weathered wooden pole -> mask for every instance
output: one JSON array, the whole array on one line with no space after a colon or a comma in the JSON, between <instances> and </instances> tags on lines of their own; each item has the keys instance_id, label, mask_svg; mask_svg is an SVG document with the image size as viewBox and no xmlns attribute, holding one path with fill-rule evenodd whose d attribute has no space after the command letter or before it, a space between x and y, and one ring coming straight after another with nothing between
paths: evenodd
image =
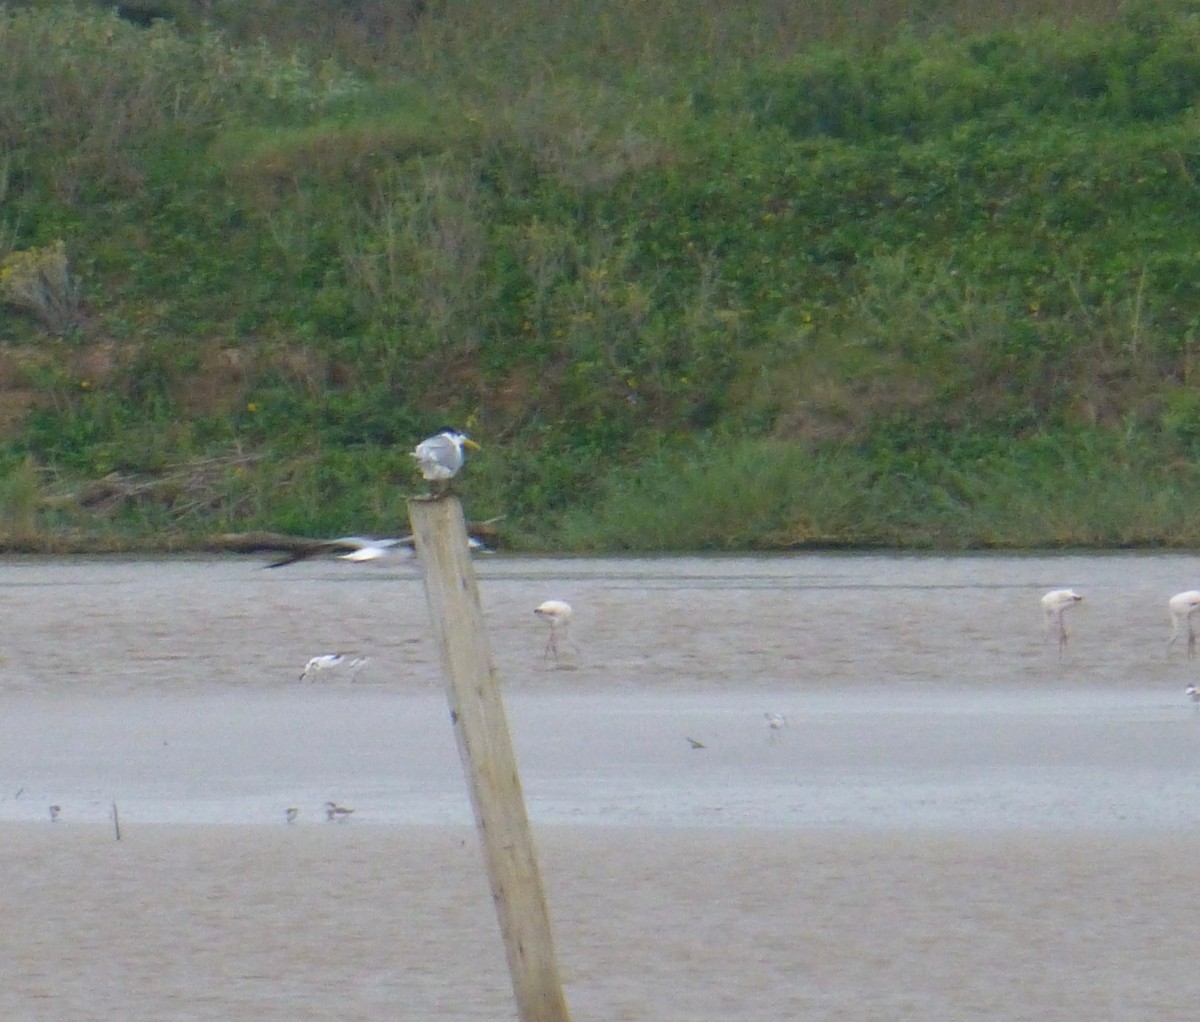
<instances>
[{"instance_id":1,"label":"weathered wooden pole","mask_svg":"<svg viewBox=\"0 0 1200 1022\"><path fill-rule=\"evenodd\" d=\"M521 1022L569 1022L569 1014L559 977L551 927L502 698L485 631L477 583L470 556L466 526L459 500L451 495L436 499L411 499L408 506L415 545L422 567L434 636L441 653L456 740L469 787L507 957Z\"/></svg>"}]
</instances>

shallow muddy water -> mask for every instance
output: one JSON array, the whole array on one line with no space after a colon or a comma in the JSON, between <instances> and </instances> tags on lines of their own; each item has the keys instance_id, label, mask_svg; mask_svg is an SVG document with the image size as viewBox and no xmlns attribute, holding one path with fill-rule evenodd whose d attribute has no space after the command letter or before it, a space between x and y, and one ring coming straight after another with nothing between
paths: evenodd
<instances>
[{"instance_id":1,"label":"shallow muddy water","mask_svg":"<svg viewBox=\"0 0 1200 1022\"><path fill-rule=\"evenodd\" d=\"M1014 686L1160 687L1172 691L1193 675L1178 647L1168 656L1166 600L1175 591L1200 586L1200 559L1182 555L1043 557L923 557L801 555L759 558L565 559L479 557L477 567L492 651L509 690L639 690L659 692L838 689L876 685L889 690ZM273 690L293 684L310 655L349 648L372 657L362 682L397 692L441 688L417 566L392 569L334 561L307 562L269 571L250 558L142 559L0 559L0 692L180 694L230 689ZM1072 639L1064 662L1044 639L1039 598L1048 588L1075 586L1086 600L1067 616ZM575 606L572 641L559 671L541 659L546 631L531 609L546 598L566 599Z\"/></svg>"},{"instance_id":2,"label":"shallow muddy water","mask_svg":"<svg viewBox=\"0 0 1200 1022\"><path fill-rule=\"evenodd\" d=\"M545 876L569 1003L578 1021L815 1020L1191 1019L1200 988L1192 957L1200 933L1191 899L1200 882L1200 801L1192 771L1200 753L1200 716L1183 691L1200 673L1181 643L1168 648L1167 597L1200 584L1200 559L1185 556L915 557L802 555L793 557L638 560L479 559L480 590ZM109 559L0 560L0 861L6 880L0 1015L24 1020L410 1019L481 1021L516 1017L416 568L309 562L267 572L252 558ZM1065 585L1086 596L1070 616L1066 657L1044 636L1039 596ZM560 663L544 657L547 632L531 609L545 598L569 599L576 614ZM369 658L361 669L299 677L309 657L338 650ZM355 808L348 824L325 822L325 799ZM119 805L123 840L113 841L112 803Z\"/></svg>"},{"instance_id":3,"label":"shallow muddy water","mask_svg":"<svg viewBox=\"0 0 1200 1022\"><path fill-rule=\"evenodd\" d=\"M1200 670L1181 642L1170 648L1165 600L1200 574L1200 562L1179 556L1033 558L829 556L639 560L506 559L492 556L478 561L481 593L533 819L550 822L760 826L1169 828L1200 831L1200 810L1188 768L1200 752L1200 717L1182 692ZM146 822L274 822L288 804L317 821L324 800L355 801L356 822L457 824L470 821L418 571L329 561L267 571L250 559L14 560L3 564L5 640L0 686L8 711L0 722L0 819L26 819L68 802L71 817L93 818L117 800ZM1064 659L1044 633L1039 597L1047 588L1074 585L1086 598L1068 617L1070 641ZM576 615L557 660L544 654L548 630L531 608L550 597L570 600ZM309 657L336 650L368 658L364 666L300 675ZM767 727L769 713L785 715L784 728Z\"/></svg>"}]
</instances>

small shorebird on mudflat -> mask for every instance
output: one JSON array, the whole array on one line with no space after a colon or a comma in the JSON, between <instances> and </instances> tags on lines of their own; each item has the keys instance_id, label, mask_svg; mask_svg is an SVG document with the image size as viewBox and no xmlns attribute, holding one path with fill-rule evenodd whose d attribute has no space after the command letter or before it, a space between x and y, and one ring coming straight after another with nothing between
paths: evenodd
<instances>
[{"instance_id":1,"label":"small shorebird on mudflat","mask_svg":"<svg viewBox=\"0 0 1200 1022\"><path fill-rule=\"evenodd\" d=\"M344 807L332 801L326 801L325 806L327 821L346 822L354 812L353 808Z\"/></svg>"},{"instance_id":2,"label":"small shorebird on mudflat","mask_svg":"<svg viewBox=\"0 0 1200 1022\"><path fill-rule=\"evenodd\" d=\"M369 663L369 657L350 653L332 653L319 655L310 658L298 679L303 682L311 675L324 671L339 669L352 675L360 670Z\"/></svg>"},{"instance_id":3,"label":"small shorebird on mudflat","mask_svg":"<svg viewBox=\"0 0 1200 1022\"><path fill-rule=\"evenodd\" d=\"M763 714L769 729L769 740L773 742L777 739L778 734L787 724L787 719L784 714L776 712L767 712Z\"/></svg>"}]
</instances>

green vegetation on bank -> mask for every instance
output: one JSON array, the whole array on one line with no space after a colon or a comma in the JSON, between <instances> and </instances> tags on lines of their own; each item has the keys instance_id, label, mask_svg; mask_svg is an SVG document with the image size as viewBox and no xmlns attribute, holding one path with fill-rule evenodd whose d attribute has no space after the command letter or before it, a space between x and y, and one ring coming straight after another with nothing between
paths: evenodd
<instances>
[{"instance_id":1,"label":"green vegetation on bank","mask_svg":"<svg viewBox=\"0 0 1200 1022\"><path fill-rule=\"evenodd\" d=\"M474 518L504 514L505 541L521 549L663 550L875 545L918 548L1195 545L1200 531L1200 380L1194 367L1200 301L1200 0L1070 4L866 3L649 4L645 0L377 3L169 1L111 12L89 4L25 3L0 8L0 548L18 549L193 545L212 532L265 529L315 534L396 530L415 482L406 451L445 421L466 427L484 443L461 486Z\"/></svg>"}]
</instances>

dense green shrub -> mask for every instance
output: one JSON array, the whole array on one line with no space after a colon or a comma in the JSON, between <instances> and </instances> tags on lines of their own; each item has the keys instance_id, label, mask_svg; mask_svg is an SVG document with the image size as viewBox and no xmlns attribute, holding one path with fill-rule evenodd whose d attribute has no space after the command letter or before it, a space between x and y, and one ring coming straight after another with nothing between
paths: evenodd
<instances>
[{"instance_id":1,"label":"dense green shrub","mask_svg":"<svg viewBox=\"0 0 1200 1022\"><path fill-rule=\"evenodd\" d=\"M1177 4L1150 17L1148 5L1131 5L1126 16L1100 33L1084 23L1067 30L1048 25L980 36L938 35L930 39L908 34L868 61L859 50L837 48L804 54L785 66L754 69L747 77L742 98L761 126L780 126L795 138L832 137L862 142L892 134L915 142L955 133L966 121L983 120L1002 130L1038 118L1068 117L1072 123L1100 120L1110 124L1172 117L1189 112L1200 95L1200 18L1191 4Z\"/></svg>"},{"instance_id":2,"label":"dense green shrub","mask_svg":"<svg viewBox=\"0 0 1200 1022\"><path fill-rule=\"evenodd\" d=\"M1087 7L946 5L936 18L921 4L647 5L636 0L491 8L455 2L385 26L370 46L345 13L313 0L304 17L330 16L329 33L306 28L281 5L193 5L174 0L148 28L91 6L42 3L0 9L0 260L62 242L85 286L58 327L11 299L0 325L0 387L21 398L20 412L0 418L0 463L21 474L10 491L46 490L39 519L47 528L113 522L121 534L257 527L336 532L394 528L411 475L406 448L445 420L470 426L488 445L463 482L481 517L502 512L517 545L557 542L575 548L723 548L817 543L976 544L1189 542L1187 464L1198 455L1193 344L1200 313L1195 105L1200 96L1200 5L1184 0ZM275 18L282 43L260 35Z\"/></svg>"}]
</instances>

